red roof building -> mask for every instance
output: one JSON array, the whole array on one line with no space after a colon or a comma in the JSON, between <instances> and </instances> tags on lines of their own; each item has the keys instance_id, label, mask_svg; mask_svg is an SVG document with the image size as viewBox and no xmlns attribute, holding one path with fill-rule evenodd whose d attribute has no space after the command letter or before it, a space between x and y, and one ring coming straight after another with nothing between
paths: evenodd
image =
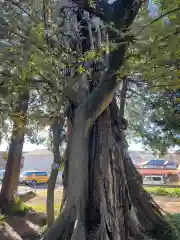
<instances>
[{"instance_id":1,"label":"red roof building","mask_svg":"<svg viewBox=\"0 0 180 240\"><path fill-rule=\"evenodd\" d=\"M180 174L180 169L173 169L157 168L137 168L137 169L140 173L142 176L153 175L160 175L175 174Z\"/></svg>"}]
</instances>

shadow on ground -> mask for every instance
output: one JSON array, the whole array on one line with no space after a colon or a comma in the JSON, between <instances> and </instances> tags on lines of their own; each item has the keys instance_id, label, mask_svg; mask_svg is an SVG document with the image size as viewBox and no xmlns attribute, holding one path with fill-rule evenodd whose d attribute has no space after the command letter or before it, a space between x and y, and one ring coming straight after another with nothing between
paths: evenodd
<instances>
[{"instance_id":1,"label":"shadow on ground","mask_svg":"<svg viewBox=\"0 0 180 240\"><path fill-rule=\"evenodd\" d=\"M0 225L0 240L37 240L41 239L42 227L46 225L46 215L43 213L37 213L30 209L29 210L25 216L5 216ZM33 199L37 195L32 191L30 191L23 195L21 200L25 202L25 201L29 201L29 199Z\"/></svg>"},{"instance_id":2,"label":"shadow on ground","mask_svg":"<svg viewBox=\"0 0 180 240\"><path fill-rule=\"evenodd\" d=\"M26 215L27 216L22 217L18 216L11 216L5 217L4 221L0 226L0 239L3 240L37 240L41 238L41 227L43 227L46 223L46 217L44 214L40 214L35 212L31 212Z\"/></svg>"}]
</instances>

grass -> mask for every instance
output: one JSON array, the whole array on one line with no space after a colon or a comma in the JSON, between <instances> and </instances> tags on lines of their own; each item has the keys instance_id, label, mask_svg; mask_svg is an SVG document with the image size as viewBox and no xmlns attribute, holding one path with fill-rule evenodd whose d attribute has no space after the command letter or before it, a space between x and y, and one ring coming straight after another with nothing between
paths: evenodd
<instances>
[{"instance_id":1,"label":"grass","mask_svg":"<svg viewBox=\"0 0 180 240\"><path fill-rule=\"evenodd\" d=\"M31 208L33 210L38 213L46 213L46 204L47 190L41 190L37 192L37 196L33 199L30 201L26 203L26 206ZM56 218L59 214L61 201L62 199L62 191L55 191L55 199L54 206L55 216Z\"/></svg>"},{"instance_id":2,"label":"grass","mask_svg":"<svg viewBox=\"0 0 180 240\"><path fill-rule=\"evenodd\" d=\"M32 204L26 204L26 206L30 208L34 211L38 213L46 213L46 205ZM55 204L54 207L55 217L57 217L59 213L60 209L60 204Z\"/></svg>"},{"instance_id":3,"label":"grass","mask_svg":"<svg viewBox=\"0 0 180 240\"><path fill-rule=\"evenodd\" d=\"M150 194L162 196L176 197L180 197L180 189L178 188L173 188L157 187L145 187L145 188Z\"/></svg>"},{"instance_id":4,"label":"grass","mask_svg":"<svg viewBox=\"0 0 180 240\"><path fill-rule=\"evenodd\" d=\"M42 214L40 213L46 214L46 204L47 190L40 190L42 191L38 191L37 196L38 197L36 197L27 203L26 202L26 206L31 208L31 209L37 213ZM55 198L54 209L55 219L59 214L60 210L60 206L62 198L62 193L59 193L55 192ZM41 230L44 234L47 230L47 227L46 222L47 224L46 219L41 225Z\"/></svg>"}]
</instances>

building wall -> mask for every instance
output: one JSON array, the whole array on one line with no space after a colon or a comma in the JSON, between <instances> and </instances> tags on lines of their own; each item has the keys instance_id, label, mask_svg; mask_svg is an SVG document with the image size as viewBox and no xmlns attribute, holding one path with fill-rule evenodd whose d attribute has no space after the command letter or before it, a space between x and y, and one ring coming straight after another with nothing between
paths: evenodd
<instances>
[{"instance_id":1,"label":"building wall","mask_svg":"<svg viewBox=\"0 0 180 240\"><path fill-rule=\"evenodd\" d=\"M30 155L26 156L25 154L24 159L24 163L23 170L25 171L30 170L47 171L45 172L50 173L51 169L51 166L53 162L53 156L48 156L50 155L46 156L44 155L38 156L40 155L36 156L32 155L32 156Z\"/></svg>"}]
</instances>

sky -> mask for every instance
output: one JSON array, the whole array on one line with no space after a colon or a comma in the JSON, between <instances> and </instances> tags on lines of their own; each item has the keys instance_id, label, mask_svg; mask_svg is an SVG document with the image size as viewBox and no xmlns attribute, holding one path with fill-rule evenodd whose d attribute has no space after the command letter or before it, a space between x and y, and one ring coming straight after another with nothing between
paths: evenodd
<instances>
[{"instance_id":1,"label":"sky","mask_svg":"<svg viewBox=\"0 0 180 240\"><path fill-rule=\"evenodd\" d=\"M25 142L23 150L23 151L27 152L25 151L32 151L36 149L45 149L46 147L42 145L30 144L32 143ZM130 150L136 150L138 151L143 150L143 146L141 144L137 144L133 142L132 142L129 147ZM2 143L0 146L0 151L6 151L7 147L7 143Z\"/></svg>"}]
</instances>

